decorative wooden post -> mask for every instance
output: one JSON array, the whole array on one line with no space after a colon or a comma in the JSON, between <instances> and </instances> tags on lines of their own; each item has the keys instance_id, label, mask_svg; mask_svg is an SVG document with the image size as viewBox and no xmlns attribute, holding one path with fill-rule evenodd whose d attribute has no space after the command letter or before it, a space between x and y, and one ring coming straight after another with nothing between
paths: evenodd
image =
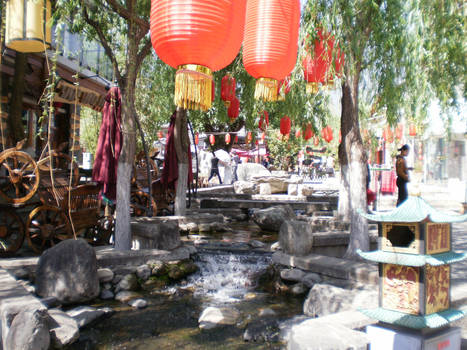
<instances>
[{"instance_id":1,"label":"decorative wooden post","mask_svg":"<svg viewBox=\"0 0 467 350\"><path fill-rule=\"evenodd\" d=\"M368 219L379 223L379 250L370 252L357 251L359 255L366 259L379 263L379 308L360 310L364 314L379 321L378 325L366 327L371 343L371 348L380 349L460 349L460 328L449 327L450 323L464 317L467 312L451 308L450 292L451 280L451 265L466 258L467 254L452 252L452 234L451 223L467 221L467 215L449 215L440 213L430 206L421 197L409 197L409 199L391 212L361 215Z\"/></svg>"}]
</instances>

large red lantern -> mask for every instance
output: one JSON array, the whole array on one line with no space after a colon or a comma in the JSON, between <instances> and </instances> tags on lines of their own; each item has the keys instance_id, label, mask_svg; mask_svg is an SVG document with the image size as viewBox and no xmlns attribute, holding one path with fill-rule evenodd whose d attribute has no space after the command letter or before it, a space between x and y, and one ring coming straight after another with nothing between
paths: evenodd
<instances>
[{"instance_id":1,"label":"large red lantern","mask_svg":"<svg viewBox=\"0 0 467 350\"><path fill-rule=\"evenodd\" d=\"M328 53L325 40L321 31L318 31L318 37L315 41L313 47L313 52L311 53L311 49L307 49L307 53L302 62L304 73L304 78L307 83L306 86L306 92L309 94L317 94L319 83L323 84L326 82L328 69L329 69L330 57Z\"/></svg>"},{"instance_id":2,"label":"large red lantern","mask_svg":"<svg viewBox=\"0 0 467 350\"><path fill-rule=\"evenodd\" d=\"M211 107L212 91L212 72L220 69L231 63L239 51L243 37L245 18L246 0L180 0L176 1L168 0L151 0L150 28L152 44L159 58L167 64L177 69L175 81L175 92L174 101L177 106L188 109L197 109L206 110Z\"/></svg>"},{"instance_id":3,"label":"large red lantern","mask_svg":"<svg viewBox=\"0 0 467 350\"><path fill-rule=\"evenodd\" d=\"M261 115L260 118L258 125L259 129L264 131L269 125L269 116L268 112L264 110Z\"/></svg>"},{"instance_id":4,"label":"large red lantern","mask_svg":"<svg viewBox=\"0 0 467 350\"><path fill-rule=\"evenodd\" d=\"M238 117L239 113L239 108L240 106L239 101L237 97L234 97L233 100L230 101L230 105L227 111L228 116L232 122Z\"/></svg>"},{"instance_id":5,"label":"large red lantern","mask_svg":"<svg viewBox=\"0 0 467 350\"><path fill-rule=\"evenodd\" d=\"M229 74L227 74L222 78L221 83L221 98L226 106L229 106L231 101L237 96L235 95L236 89L236 81L234 77Z\"/></svg>"},{"instance_id":6,"label":"large red lantern","mask_svg":"<svg viewBox=\"0 0 467 350\"><path fill-rule=\"evenodd\" d=\"M212 133L209 137L210 144L213 145L215 144L215 137Z\"/></svg>"},{"instance_id":7,"label":"large red lantern","mask_svg":"<svg viewBox=\"0 0 467 350\"><path fill-rule=\"evenodd\" d=\"M267 101L277 101L278 82L290 74L295 65L297 57L300 14L300 0L248 0L247 5L245 32L243 44L243 61L246 71L256 79L255 99L261 99Z\"/></svg>"},{"instance_id":8,"label":"large red lantern","mask_svg":"<svg viewBox=\"0 0 467 350\"><path fill-rule=\"evenodd\" d=\"M280 133L284 136L289 134L291 129L291 121L289 117L287 116L285 116L281 118L280 123Z\"/></svg>"},{"instance_id":9,"label":"large red lantern","mask_svg":"<svg viewBox=\"0 0 467 350\"><path fill-rule=\"evenodd\" d=\"M412 136L416 136L417 134L416 128L415 124L411 123L409 126L409 135Z\"/></svg>"},{"instance_id":10,"label":"large red lantern","mask_svg":"<svg viewBox=\"0 0 467 350\"><path fill-rule=\"evenodd\" d=\"M197 133L196 132L194 141L195 145L198 145L199 141L199 134Z\"/></svg>"},{"instance_id":11,"label":"large red lantern","mask_svg":"<svg viewBox=\"0 0 467 350\"><path fill-rule=\"evenodd\" d=\"M230 144L231 138L230 134L228 132L225 136L225 142L226 144Z\"/></svg>"},{"instance_id":12,"label":"large red lantern","mask_svg":"<svg viewBox=\"0 0 467 350\"><path fill-rule=\"evenodd\" d=\"M304 134L304 138L306 141L310 139L314 136L314 133L312 129L312 126L309 122L306 126L305 132Z\"/></svg>"}]
</instances>

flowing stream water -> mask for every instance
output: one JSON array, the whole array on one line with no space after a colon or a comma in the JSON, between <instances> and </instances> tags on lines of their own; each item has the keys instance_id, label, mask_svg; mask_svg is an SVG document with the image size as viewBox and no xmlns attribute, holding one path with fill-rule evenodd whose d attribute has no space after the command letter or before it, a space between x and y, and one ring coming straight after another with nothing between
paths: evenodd
<instances>
[{"instance_id":1,"label":"flowing stream water","mask_svg":"<svg viewBox=\"0 0 467 350\"><path fill-rule=\"evenodd\" d=\"M181 350L210 349L280 349L280 343L246 342L242 338L246 327L258 320L260 311L267 308L273 310L277 319L285 319L301 313L303 299L299 298L274 295L258 290L257 281L258 274L266 270L270 263L271 258L269 254L248 253L236 254L217 251L198 253L196 260L200 270L188 278L186 282L173 286L159 293L149 293L143 296L148 302L148 307L141 310L135 310L125 304L113 302L93 306L109 306L117 311L114 315L82 330L79 341L73 345L71 349L173 349ZM198 319L204 309L209 306L234 308L240 312L241 317L236 325L219 327L208 330L201 330L198 326Z\"/></svg>"}]
</instances>

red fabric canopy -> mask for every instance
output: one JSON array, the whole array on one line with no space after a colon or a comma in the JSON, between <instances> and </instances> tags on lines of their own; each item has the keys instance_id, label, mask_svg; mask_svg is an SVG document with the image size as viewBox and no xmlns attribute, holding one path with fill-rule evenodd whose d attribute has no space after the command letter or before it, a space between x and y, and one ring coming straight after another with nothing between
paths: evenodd
<instances>
[{"instance_id":1,"label":"red fabric canopy","mask_svg":"<svg viewBox=\"0 0 467 350\"><path fill-rule=\"evenodd\" d=\"M111 200L116 200L117 166L122 144L121 121L121 96L119 87L112 87L109 91L105 99L103 110L103 114L95 159L93 167L92 180L104 186L101 193Z\"/></svg>"}]
</instances>

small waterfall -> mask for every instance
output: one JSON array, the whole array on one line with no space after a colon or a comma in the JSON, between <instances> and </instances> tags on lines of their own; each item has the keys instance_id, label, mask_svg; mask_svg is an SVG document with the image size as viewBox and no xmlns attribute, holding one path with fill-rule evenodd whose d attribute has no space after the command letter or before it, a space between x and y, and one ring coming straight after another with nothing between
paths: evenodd
<instances>
[{"instance_id":1,"label":"small waterfall","mask_svg":"<svg viewBox=\"0 0 467 350\"><path fill-rule=\"evenodd\" d=\"M200 296L207 296L219 302L234 302L243 299L245 294L254 289L255 285L255 278L259 272L264 271L268 266L271 260L269 255L250 253L246 254L218 253L204 253L198 254L198 259L196 262L200 270L189 278L188 283L195 288L195 295Z\"/></svg>"}]
</instances>

